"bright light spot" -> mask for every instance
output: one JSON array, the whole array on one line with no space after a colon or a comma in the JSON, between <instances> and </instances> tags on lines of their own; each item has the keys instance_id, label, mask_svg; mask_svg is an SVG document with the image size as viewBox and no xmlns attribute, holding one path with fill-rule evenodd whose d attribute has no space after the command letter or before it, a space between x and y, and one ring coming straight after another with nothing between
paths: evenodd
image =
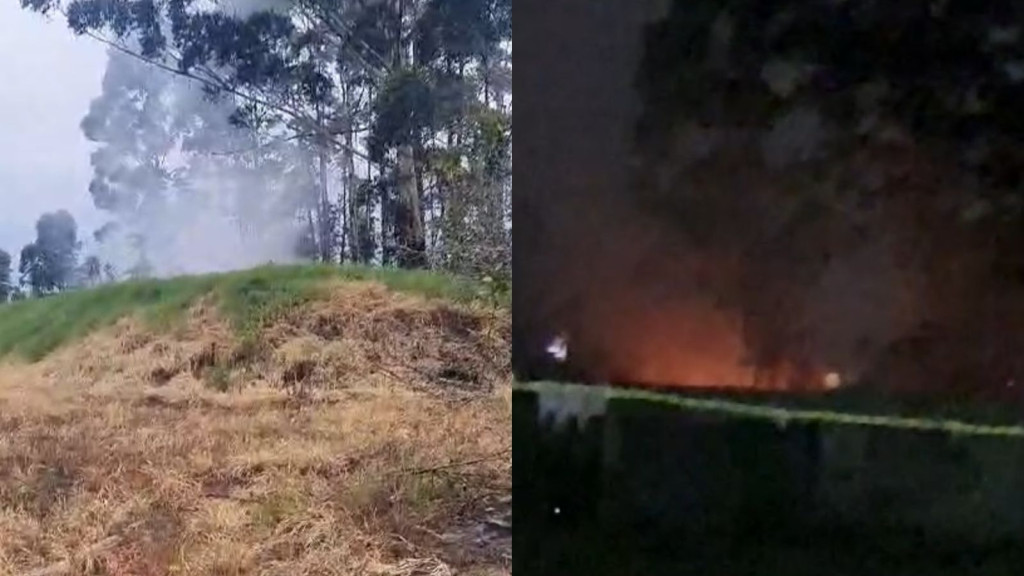
<instances>
[{"instance_id":1,"label":"bright light spot","mask_svg":"<svg viewBox=\"0 0 1024 576\"><path fill-rule=\"evenodd\" d=\"M564 362L567 357L567 344L566 339L562 336L558 336L551 341L546 350L548 354L552 356L557 362Z\"/></svg>"},{"instance_id":2,"label":"bright light spot","mask_svg":"<svg viewBox=\"0 0 1024 576\"><path fill-rule=\"evenodd\" d=\"M842 385L842 379L839 373L835 372L830 372L825 375L823 385L828 390L834 390L838 388Z\"/></svg>"}]
</instances>

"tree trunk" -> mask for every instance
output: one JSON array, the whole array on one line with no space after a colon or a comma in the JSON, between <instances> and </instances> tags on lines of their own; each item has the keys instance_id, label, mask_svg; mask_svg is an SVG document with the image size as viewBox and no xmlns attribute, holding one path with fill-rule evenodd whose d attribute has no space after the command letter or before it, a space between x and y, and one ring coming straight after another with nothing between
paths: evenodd
<instances>
[{"instance_id":1,"label":"tree trunk","mask_svg":"<svg viewBox=\"0 0 1024 576\"><path fill-rule=\"evenodd\" d=\"M383 179L386 173L389 177L378 190L380 206L380 217L379 236L381 260L381 265L386 267L396 263L397 243L400 235L397 223L399 219L398 214L399 207L394 176L398 172L393 162L387 161L379 164L378 176Z\"/></svg>"},{"instance_id":2,"label":"tree trunk","mask_svg":"<svg viewBox=\"0 0 1024 576\"><path fill-rule=\"evenodd\" d=\"M347 191L346 214L347 212L345 232L349 249L350 260L357 263L369 263L364 258L361 233L364 229L361 214L359 209L361 192L358 188L354 154L355 136L353 132L354 124L351 114L351 88L346 84L343 93L343 102L349 119L346 126L345 147L343 160L345 175L345 187Z\"/></svg>"},{"instance_id":3,"label":"tree trunk","mask_svg":"<svg viewBox=\"0 0 1024 576\"><path fill-rule=\"evenodd\" d=\"M330 202L328 192L328 173L329 167L327 155L325 136L321 133L317 139L318 169L318 209L319 215L318 219L319 231L319 258L322 263L329 263L331 259L334 238L330 211ZM322 112L318 112L318 124L321 131L325 129Z\"/></svg>"},{"instance_id":4,"label":"tree trunk","mask_svg":"<svg viewBox=\"0 0 1024 576\"><path fill-rule=\"evenodd\" d=\"M398 146L395 173L397 197L394 217L397 265L404 268L420 268L427 266L426 251L426 244L421 192L417 176L415 144L408 143ZM398 29L396 33L393 60L396 70L403 70L411 59L404 36L406 25L408 4L406 0L398 0Z\"/></svg>"},{"instance_id":5,"label":"tree trunk","mask_svg":"<svg viewBox=\"0 0 1024 576\"><path fill-rule=\"evenodd\" d=\"M396 209L397 261L398 265L404 268L420 268L426 266L426 251L425 234L419 187L417 183L417 175L414 146L407 144L399 147L397 152L396 175L398 195Z\"/></svg>"},{"instance_id":6,"label":"tree trunk","mask_svg":"<svg viewBox=\"0 0 1024 576\"><path fill-rule=\"evenodd\" d=\"M328 194L328 165L325 151L322 146L318 149L319 173L319 181L318 185L319 199L318 203L319 221L319 259L325 264L331 260L333 238L331 222L330 205Z\"/></svg>"}]
</instances>

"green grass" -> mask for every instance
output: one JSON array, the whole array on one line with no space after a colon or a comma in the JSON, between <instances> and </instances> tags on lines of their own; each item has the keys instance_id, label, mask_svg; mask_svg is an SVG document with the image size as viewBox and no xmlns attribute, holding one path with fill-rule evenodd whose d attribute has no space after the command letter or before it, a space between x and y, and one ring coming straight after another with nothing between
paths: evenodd
<instances>
[{"instance_id":1,"label":"green grass","mask_svg":"<svg viewBox=\"0 0 1024 576\"><path fill-rule=\"evenodd\" d=\"M480 286L475 282L430 272L362 267L308 266L267 266L241 272L200 276L187 276L164 280L132 281L0 306L0 357L16 355L31 361L37 361L65 343L75 340L128 316L135 315L156 327L166 328L182 317L183 313L201 297L210 295L243 337L251 336L262 326L290 308L323 296L325 287L330 280L376 281L396 291L464 303L481 299Z\"/></svg>"}]
</instances>

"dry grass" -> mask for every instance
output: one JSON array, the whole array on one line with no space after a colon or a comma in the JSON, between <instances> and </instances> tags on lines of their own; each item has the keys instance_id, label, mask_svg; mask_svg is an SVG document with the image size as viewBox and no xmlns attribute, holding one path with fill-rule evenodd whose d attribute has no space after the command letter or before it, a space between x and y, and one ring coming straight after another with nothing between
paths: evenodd
<instances>
[{"instance_id":1,"label":"dry grass","mask_svg":"<svg viewBox=\"0 0 1024 576\"><path fill-rule=\"evenodd\" d=\"M253 338L239 341L209 301L198 304L174 334L155 335L129 320L58 351L37 364L8 363L0 367L0 574L105 574L121 576L282 574L378 574L383 575L510 574L511 533L486 529L486 521L511 509L511 402L507 314L444 305L393 293L375 285L350 285L332 290L329 300L307 304Z\"/></svg>"}]
</instances>

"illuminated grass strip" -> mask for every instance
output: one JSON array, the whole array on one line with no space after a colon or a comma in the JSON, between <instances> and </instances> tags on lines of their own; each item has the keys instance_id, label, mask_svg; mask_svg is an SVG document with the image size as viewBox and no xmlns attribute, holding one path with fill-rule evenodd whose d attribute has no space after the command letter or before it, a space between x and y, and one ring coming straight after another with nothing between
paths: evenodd
<instances>
[{"instance_id":1,"label":"illuminated grass strip","mask_svg":"<svg viewBox=\"0 0 1024 576\"><path fill-rule=\"evenodd\" d=\"M791 422L808 423L824 423L854 426L880 427L928 432L943 432L955 435L1024 438L1024 426L1002 426L973 424L955 420L880 416L830 411L783 408L729 400L696 398L637 389L554 383L515 384L515 390L540 393L553 392L560 395L603 393L607 399L638 400L670 405L689 411L718 414L742 418L776 421L779 426L784 427Z\"/></svg>"}]
</instances>

